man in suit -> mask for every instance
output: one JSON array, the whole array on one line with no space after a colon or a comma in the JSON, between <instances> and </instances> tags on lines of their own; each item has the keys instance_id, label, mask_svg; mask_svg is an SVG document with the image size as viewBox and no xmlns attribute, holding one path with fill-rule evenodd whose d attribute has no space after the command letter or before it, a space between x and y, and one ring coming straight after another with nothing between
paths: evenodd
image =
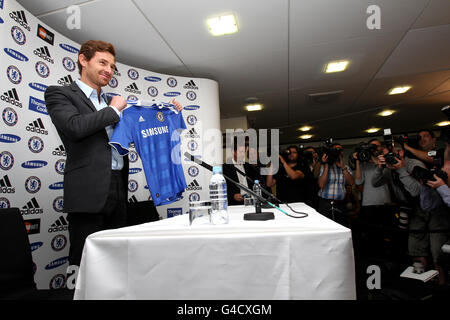
<instances>
[{"instance_id":1,"label":"man in suit","mask_svg":"<svg viewBox=\"0 0 450 320\"><path fill-rule=\"evenodd\" d=\"M121 112L127 105L126 100L120 96L114 96L111 100L105 95L101 88L107 85L112 78L115 68L115 47L108 42L89 40L81 46L78 57L78 66L81 77L69 86L49 86L45 93L46 106L52 121L65 147L67 156L64 174L64 212L68 212L70 246L69 255L69 265L80 265L84 243L87 236L95 232L107 229L122 227L126 226L126 213L128 174L128 157L122 157L108 143L114 129L115 124L119 122ZM180 109L180 104L171 100Z\"/></svg>"},{"instance_id":2,"label":"man in suit","mask_svg":"<svg viewBox=\"0 0 450 320\"><path fill-rule=\"evenodd\" d=\"M242 173L249 176L253 180L249 173L253 172L251 165L245 162L246 145L239 145L235 143L233 150L233 158L228 161L223 167L223 173L231 179L251 189L253 188L253 183L246 178ZM246 193L244 190L239 188L232 183L227 180L227 187L228 205L244 205L244 196Z\"/></svg>"}]
</instances>

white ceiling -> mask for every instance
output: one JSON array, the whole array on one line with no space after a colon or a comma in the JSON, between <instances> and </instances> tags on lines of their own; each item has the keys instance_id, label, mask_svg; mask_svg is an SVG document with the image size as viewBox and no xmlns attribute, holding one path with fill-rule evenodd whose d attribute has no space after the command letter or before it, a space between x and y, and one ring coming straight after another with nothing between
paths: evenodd
<instances>
[{"instance_id":1,"label":"white ceiling","mask_svg":"<svg viewBox=\"0 0 450 320\"><path fill-rule=\"evenodd\" d=\"M300 143L298 128L305 123L313 126L314 141L332 137L338 139L368 136L362 131L370 127L391 128L393 133L410 132L425 127L436 129L434 123L447 119L439 110L450 103L450 0L190 0L58 0L18 0L20 4L44 22L62 34L80 43L90 39L101 39L112 43L116 46L118 62L166 74L213 79L219 82L221 118L247 116L254 128L281 128L280 143ZM205 26L207 17L231 12L237 17L239 32L225 37L212 37ZM69 30L66 26L67 14L65 10L69 5L81 5L81 29ZM336 74L325 74L321 71L325 63L336 59L350 59L351 63L347 71ZM381 8L381 30L368 30L366 23L370 15L366 11L370 4ZM314 103L307 95L331 91L343 91L329 103ZM250 113L244 110L245 100L255 96L264 106L263 111ZM392 86L410 84L413 88L404 95L394 96L385 95ZM387 105L399 111L388 119L375 115Z\"/></svg>"}]
</instances>

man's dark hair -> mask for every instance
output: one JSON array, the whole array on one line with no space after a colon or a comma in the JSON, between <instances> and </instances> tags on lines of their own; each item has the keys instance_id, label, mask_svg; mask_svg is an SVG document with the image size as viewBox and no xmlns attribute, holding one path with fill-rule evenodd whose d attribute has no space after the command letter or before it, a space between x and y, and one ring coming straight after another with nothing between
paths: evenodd
<instances>
[{"instance_id":1,"label":"man's dark hair","mask_svg":"<svg viewBox=\"0 0 450 320\"><path fill-rule=\"evenodd\" d=\"M98 52L107 52L111 53L115 58L116 54L114 46L111 43L99 40L90 40L84 43L83 43L79 51L78 56L82 54L86 57L87 61L90 61L97 51ZM82 67L80 62L78 58L77 63L80 75L81 75Z\"/></svg>"},{"instance_id":2,"label":"man's dark hair","mask_svg":"<svg viewBox=\"0 0 450 320\"><path fill-rule=\"evenodd\" d=\"M379 139L375 138L374 138L370 140L369 139L368 144L370 144L375 141L377 141L381 143L381 141Z\"/></svg>"},{"instance_id":3,"label":"man's dark hair","mask_svg":"<svg viewBox=\"0 0 450 320\"><path fill-rule=\"evenodd\" d=\"M428 132L432 138L435 138L435 135L433 131L429 129L425 128L423 128L417 131L418 135L419 134L422 132Z\"/></svg>"}]
</instances>

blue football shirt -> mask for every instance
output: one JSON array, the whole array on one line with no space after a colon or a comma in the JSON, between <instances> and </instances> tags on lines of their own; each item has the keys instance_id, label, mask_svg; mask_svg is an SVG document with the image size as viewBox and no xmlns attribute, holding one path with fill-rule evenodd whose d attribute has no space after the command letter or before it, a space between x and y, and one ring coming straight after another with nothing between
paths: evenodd
<instances>
[{"instance_id":1,"label":"blue football shirt","mask_svg":"<svg viewBox=\"0 0 450 320\"><path fill-rule=\"evenodd\" d=\"M181 129L187 129L183 118L181 112L177 113L168 108L162 108L143 106L131 106L124 110L121 119L115 128L112 136L110 140L110 145L118 150L119 154L124 155L128 154L128 148L130 143L134 142L136 150L141 158L147 182L155 205L165 205L181 199L182 194L187 187L181 162L180 145L180 137Z\"/></svg>"}]
</instances>

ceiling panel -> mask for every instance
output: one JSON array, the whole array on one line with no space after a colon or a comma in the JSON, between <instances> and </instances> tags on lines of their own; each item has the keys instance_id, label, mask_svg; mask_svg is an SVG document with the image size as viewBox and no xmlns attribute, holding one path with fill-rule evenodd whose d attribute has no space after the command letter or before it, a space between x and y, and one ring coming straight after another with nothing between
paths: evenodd
<instances>
[{"instance_id":1,"label":"ceiling panel","mask_svg":"<svg viewBox=\"0 0 450 320\"><path fill-rule=\"evenodd\" d=\"M42 21L67 37L81 44L86 41L92 39L101 39L113 43L117 51L117 60L123 63L146 69L154 70L157 65L160 68L167 68L183 65L178 58L164 42L160 36L142 15L140 11L134 6L132 2L126 2L122 0L105 0L101 1L93 1L81 6L81 28L71 30L66 27L66 22L68 15L65 10L39 17ZM128 29L123 27L128 25Z\"/></svg>"},{"instance_id":2,"label":"ceiling panel","mask_svg":"<svg viewBox=\"0 0 450 320\"><path fill-rule=\"evenodd\" d=\"M431 27L427 28L410 30L386 62L383 67L378 73L376 78L385 78L397 75L408 75L450 69L450 25L443 25L441 26Z\"/></svg>"},{"instance_id":3,"label":"ceiling panel","mask_svg":"<svg viewBox=\"0 0 450 320\"><path fill-rule=\"evenodd\" d=\"M450 24L450 1L446 0L431 0L430 2L422 14L413 25L413 28L423 28L433 26L443 25Z\"/></svg>"}]
</instances>

